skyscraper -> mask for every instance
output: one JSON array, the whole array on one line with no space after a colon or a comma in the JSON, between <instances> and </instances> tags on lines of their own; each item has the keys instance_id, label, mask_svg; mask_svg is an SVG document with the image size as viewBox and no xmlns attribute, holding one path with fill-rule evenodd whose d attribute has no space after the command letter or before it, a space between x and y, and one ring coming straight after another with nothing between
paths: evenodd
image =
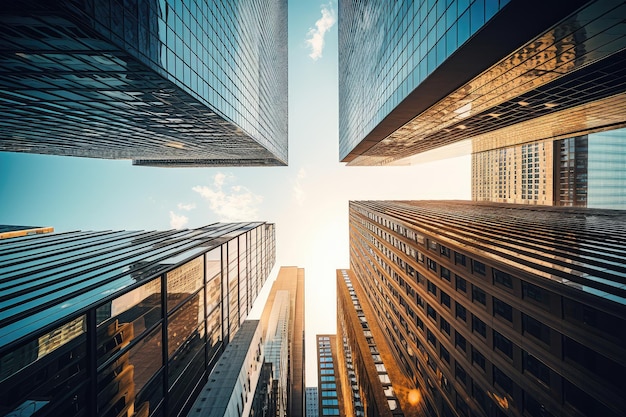
<instances>
[{"instance_id":1,"label":"skyscraper","mask_svg":"<svg viewBox=\"0 0 626 417\"><path fill-rule=\"evenodd\" d=\"M18 237L0 241L0 415L38 412L38 416L106 415L111 416L184 416L220 355L246 317L275 260L274 224L254 223L218 223L192 230L71 232Z\"/></svg>"},{"instance_id":2,"label":"skyscraper","mask_svg":"<svg viewBox=\"0 0 626 417\"><path fill-rule=\"evenodd\" d=\"M320 416L342 416L353 415L350 408L346 408L344 402L344 390L340 376L338 354L337 335L323 334L321 335L316 335L318 373L318 408Z\"/></svg>"},{"instance_id":3,"label":"skyscraper","mask_svg":"<svg viewBox=\"0 0 626 417\"><path fill-rule=\"evenodd\" d=\"M318 387L306 387L305 391L306 395L306 417L319 417L318 402Z\"/></svg>"},{"instance_id":4,"label":"skyscraper","mask_svg":"<svg viewBox=\"0 0 626 417\"><path fill-rule=\"evenodd\" d=\"M563 2L549 2L518 0L435 1L360 2L352 0L342 0L339 4L339 159L351 165L386 165L422 152L469 139L477 152L541 140L568 138L602 130L614 129L626 125L626 54L625 50L626 30L621 22L626 12L626 5L621 1L580 0Z\"/></svg>"},{"instance_id":5,"label":"skyscraper","mask_svg":"<svg viewBox=\"0 0 626 417\"><path fill-rule=\"evenodd\" d=\"M114 159L133 159L135 165L166 166L254 166L287 165L287 0L237 1L226 2L137 0L122 2L113 0L61 1L30 0L22 2L1 2L0 11L0 151L23 152Z\"/></svg>"},{"instance_id":6,"label":"skyscraper","mask_svg":"<svg viewBox=\"0 0 626 417\"><path fill-rule=\"evenodd\" d=\"M34 234L50 233L55 230L51 227L26 226L6 225L0 225L0 239L4 239L13 237L24 236Z\"/></svg>"},{"instance_id":7,"label":"skyscraper","mask_svg":"<svg viewBox=\"0 0 626 417\"><path fill-rule=\"evenodd\" d=\"M417 401L409 401L410 393L418 394L415 384L406 377L393 358L393 353L385 339L385 335L375 316L377 312L373 310L367 295L351 270L337 270L337 327L338 335L341 339L341 349L338 355L337 377L342 387L341 395L347 415L364 416L398 417L423 415L424 404Z\"/></svg>"},{"instance_id":8,"label":"skyscraper","mask_svg":"<svg viewBox=\"0 0 626 417\"><path fill-rule=\"evenodd\" d=\"M265 342L265 363L272 363L276 404L276 416L301 417L305 416L305 397L304 306L304 269L293 266L288 267L282 266L272 286L261 316L261 324Z\"/></svg>"},{"instance_id":9,"label":"skyscraper","mask_svg":"<svg viewBox=\"0 0 626 417\"><path fill-rule=\"evenodd\" d=\"M396 396L403 413L408 404L416 403L429 415L464 416L476 415L497 416L620 416L625 408L623 374L626 369L626 341L623 330L626 326L626 297L624 275L626 271L626 212L563 207L549 207L457 201L350 202L350 270L338 274L339 291L338 319L351 348L360 390L369 390L370 407L375 397L377 407ZM385 366L375 373L372 364ZM395 390L384 391L388 384Z\"/></svg>"}]
</instances>

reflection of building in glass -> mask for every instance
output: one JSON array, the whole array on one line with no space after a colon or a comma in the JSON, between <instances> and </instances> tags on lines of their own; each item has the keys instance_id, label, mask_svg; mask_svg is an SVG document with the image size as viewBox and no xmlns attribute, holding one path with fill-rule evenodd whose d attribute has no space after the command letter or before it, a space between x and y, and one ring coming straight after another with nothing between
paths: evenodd
<instances>
[{"instance_id":1,"label":"reflection of building in glass","mask_svg":"<svg viewBox=\"0 0 626 417\"><path fill-rule=\"evenodd\" d=\"M339 158L350 165L381 165L390 164L416 154L469 139L477 152L546 139L560 139L624 126L626 122L626 51L623 47L626 31L618 17L626 15L626 5L621 1L580 0L556 4L534 0L488 1L436 1L426 2L399 1L395 3L346 1L339 2Z\"/></svg>"},{"instance_id":2,"label":"reflection of building in glass","mask_svg":"<svg viewBox=\"0 0 626 417\"><path fill-rule=\"evenodd\" d=\"M306 417L319 417L318 404L318 387L306 387L305 391L306 393Z\"/></svg>"},{"instance_id":3,"label":"reflection of building in glass","mask_svg":"<svg viewBox=\"0 0 626 417\"><path fill-rule=\"evenodd\" d=\"M353 416L358 414L353 413L351 408L345 408L344 401L345 388L350 389L350 382L348 382L348 387L343 387L340 375L337 351L337 336L325 334L323 335L316 335L318 374L318 393L317 397L318 403L316 408L319 412L319 416L344 416L349 415Z\"/></svg>"},{"instance_id":4,"label":"reflection of building in glass","mask_svg":"<svg viewBox=\"0 0 626 417\"><path fill-rule=\"evenodd\" d=\"M35 234L50 233L55 230L51 227L44 227L24 226L4 225L0 225L0 239L4 239L12 237L24 236L29 235Z\"/></svg>"},{"instance_id":5,"label":"reflection of building in glass","mask_svg":"<svg viewBox=\"0 0 626 417\"><path fill-rule=\"evenodd\" d=\"M263 413L263 405L267 406L268 401L258 404L254 410L254 401L257 397L257 390L262 390L266 393L270 379L263 379L263 366L264 356L261 329L257 320L246 320L217 362L206 384L199 395L187 417L210 417L271 416Z\"/></svg>"},{"instance_id":6,"label":"reflection of building in glass","mask_svg":"<svg viewBox=\"0 0 626 417\"><path fill-rule=\"evenodd\" d=\"M626 209L626 129L614 130L552 141L535 142L493 150L479 152L472 154L472 200L483 201L615 209Z\"/></svg>"},{"instance_id":7,"label":"reflection of building in glass","mask_svg":"<svg viewBox=\"0 0 626 417\"><path fill-rule=\"evenodd\" d=\"M281 267L278 275L272 286L265 306L261 316L261 324L265 338L265 363L272 365L273 380L272 384L275 416L303 417L305 413L304 326L304 269L295 267Z\"/></svg>"},{"instance_id":8,"label":"reflection of building in glass","mask_svg":"<svg viewBox=\"0 0 626 417\"><path fill-rule=\"evenodd\" d=\"M3 2L0 6L0 91L0 150L5 151L116 159L134 159L134 164L157 166L286 165L287 159L287 1L258 1L208 2L196 0L181 2L148 0L125 2L102 0L86 2L32 0L24 2Z\"/></svg>"},{"instance_id":9,"label":"reflection of building in glass","mask_svg":"<svg viewBox=\"0 0 626 417\"><path fill-rule=\"evenodd\" d=\"M64 415L148 416L157 415L177 416L186 414L205 379L239 327L230 327L230 310L224 307L232 297L238 300L237 322L247 315L258 292L274 264L274 225L259 222L215 224L198 229L162 231L76 232L19 237L0 242L0 273L2 277L2 318L0 322L0 414L37 412L38 416ZM230 280L229 263L235 264L238 282L245 283L230 291L222 284ZM243 259L247 264L245 268L239 264Z\"/></svg>"},{"instance_id":10,"label":"reflection of building in glass","mask_svg":"<svg viewBox=\"0 0 626 417\"><path fill-rule=\"evenodd\" d=\"M390 384L404 414L413 414L405 408L415 405L428 415L545 416L622 416L625 406L626 339L622 330L626 327L626 297L624 275L626 268L626 211L610 211L581 208L536 206L456 201L426 201L380 202L350 202L350 271L338 271L338 332L348 341L356 378L367 415L368 409L390 399L382 391Z\"/></svg>"}]
</instances>

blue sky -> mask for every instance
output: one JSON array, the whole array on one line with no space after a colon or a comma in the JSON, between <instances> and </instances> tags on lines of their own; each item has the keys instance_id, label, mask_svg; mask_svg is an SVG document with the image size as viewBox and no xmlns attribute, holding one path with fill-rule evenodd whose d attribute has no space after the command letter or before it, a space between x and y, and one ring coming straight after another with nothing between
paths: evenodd
<instances>
[{"instance_id":1,"label":"blue sky","mask_svg":"<svg viewBox=\"0 0 626 417\"><path fill-rule=\"evenodd\" d=\"M336 329L335 269L348 267L348 200L368 199L470 199L470 157L466 156L405 167L346 167L338 161L337 4L296 0L289 3L289 166L265 168L166 168L134 167L131 162L12 153L0 153L0 224L51 226L57 231L80 230L151 230L175 227L197 227L219 221L265 220L277 224L277 262L269 281L270 285L280 265L294 265L305 268L306 292L307 386L316 386L315 355L315 333L334 333ZM259 314L256 306L251 316Z\"/></svg>"}]
</instances>

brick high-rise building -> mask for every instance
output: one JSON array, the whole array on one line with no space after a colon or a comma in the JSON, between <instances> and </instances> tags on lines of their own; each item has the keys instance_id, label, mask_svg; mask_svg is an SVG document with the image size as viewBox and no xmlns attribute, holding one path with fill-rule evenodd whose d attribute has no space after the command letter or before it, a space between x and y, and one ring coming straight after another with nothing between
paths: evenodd
<instances>
[{"instance_id":1,"label":"brick high-rise building","mask_svg":"<svg viewBox=\"0 0 626 417\"><path fill-rule=\"evenodd\" d=\"M385 401L390 401L386 411L408 414L422 412L428 415L461 416L621 416L625 407L626 338L623 330L626 326L626 212L564 207L553 207L456 201L366 201L350 203L350 270L338 272L338 319L351 348L352 359L366 411L372 407L384 408Z\"/></svg>"}]
</instances>

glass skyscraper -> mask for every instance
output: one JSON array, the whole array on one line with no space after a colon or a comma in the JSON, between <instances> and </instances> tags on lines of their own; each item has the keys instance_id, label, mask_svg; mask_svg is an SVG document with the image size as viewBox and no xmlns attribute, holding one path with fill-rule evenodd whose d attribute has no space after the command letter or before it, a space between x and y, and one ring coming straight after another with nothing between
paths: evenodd
<instances>
[{"instance_id":1,"label":"glass skyscraper","mask_svg":"<svg viewBox=\"0 0 626 417\"><path fill-rule=\"evenodd\" d=\"M275 261L275 233L273 224L255 223L218 223L197 229L160 231L79 231L17 237L0 241L0 415L75 416L185 416L222 352L244 321Z\"/></svg>"},{"instance_id":2,"label":"glass skyscraper","mask_svg":"<svg viewBox=\"0 0 626 417\"><path fill-rule=\"evenodd\" d=\"M540 140L565 138L624 126L626 122L626 31L622 22L626 6L621 0L601 1L578 0L558 3L533 0L445 0L388 2L341 0L339 4L339 159L351 165L386 165L428 150L470 139L476 152Z\"/></svg>"},{"instance_id":3,"label":"glass skyscraper","mask_svg":"<svg viewBox=\"0 0 626 417\"><path fill-rule=\"evenodd\" d=\"M116 159L133 159L136 165L167 166L252 166L287 165L287 0L190 1L118 0L59 1L29 0L0 3L0 151L22 152Z\"/></svg>"},{"instance_id":4,"label":"glass skyscraper","mask_svg":"<svg viewBox=\"0 0 626 417\"><path fill-rule=\"evenodd\" d=\"M626 211L453 201L364 201L350 203L350 270L338 271L338 335L343 337L354 368L366 415L375 408L377 415L508 416L621 416L626 408L624 373L626 369L626 280Z\"/></svg>"}]
</instances>

